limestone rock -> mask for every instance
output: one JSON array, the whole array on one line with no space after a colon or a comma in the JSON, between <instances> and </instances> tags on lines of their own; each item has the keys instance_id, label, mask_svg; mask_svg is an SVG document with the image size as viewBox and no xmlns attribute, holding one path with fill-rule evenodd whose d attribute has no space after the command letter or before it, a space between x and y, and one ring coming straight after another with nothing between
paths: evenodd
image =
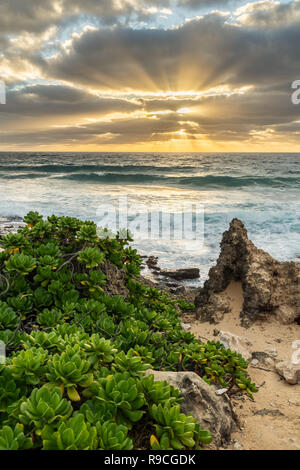
<instances>
[{"instance_id":1,"label":"limestone rock","mask_svg":"<svg viewBox=\"0 0 300 470\"><path fill-rule=\"evenodd\" d=\"M188 324L181 322L181 326L183 330L188 331L191 329L191 325L189 324Z\"/></svg>"},{"instance_id":2,"label":"limestone rock","mask_svg":"<svg viewBox=\"0 0 300 470\"><path fill-rule=\"evenodd\" d=\"M298 383L300 383L300 363L298 364L293 364L286 361L281 361L276 364L276 370L280 376L281 376L290 384L294 385Z\"/></svg>"},{"instance_id":3,"label":"limestone rock","mask_svg":"<svg viewBox=\"0 0 300 470\"><path fill-rule=\"evenodd\" d=\"M195 303L197 310L197 318L215 323L221 320L226 312L216 302L216 296L225 290L231 281L241 281L243 290L244 301L241 313L243 326L249 326L258 318L265 318L271 315L282 323L288 324L300 320L300 262L279 262L263 250L259 249L248 239L247 232L242 222L238 219L233 219L228 231L224 232L221 244L221 251L216 265L210 269L209 278L199 292L195 299Z\"/></svg>"},{"instance_id":4,"label":"limestone rock","mask_svg":"<svg viewBox=\"0 0 300 470\"><path fill-rule=\"evenodd\" d=\"M224 442L228 442L232 433L235 428L236 417L232 409L229 398L226 394L220 395L216 395L217 386L209 385L204 381L194 372L170 372L147 370L146 375L154 374L154 380L166 381L171 385L181 391L184 401L181 405L182 412L187 413L191 413L203 428L210 430L213 437L213 443L218 446Z\"/></svg>"},{"instance_id":5,"label":"limestone rock","mask_svg":"<svg viewBox=\"0 0 300 470\"><path fill-rule=\"evenodd\" d=\"M282 361L277 363L275 367L277 372L281 376L290 384L294 385L300 382L300 340L295 340L292 345L292 352L291 356L290 361Z\"/></svg>"},{"instance_id":6,"label":"limestone rock","mask_svg":"<svg viewBox=\"0 0 300 470\"><path fill-rule=\"evenodd\" d=\"M236 440L233 445L233 450L244 450L244 448L241 443L238 443L240 442Z\"/></svg>"},{"instance_id":7,"label":"limestone rock","mask_svg":"<svg viewBox=\"0 0 300 470\"><path fill-rule=\"evenodd\" d=\"M238 336L226 331L221 331L220 334L220 341L226 349L230 349L242 355L244 359L249 360L251 359L252 355L252 353L249 348L253 345L252 344L247 338Z\"/></svg>"}]
</instances>

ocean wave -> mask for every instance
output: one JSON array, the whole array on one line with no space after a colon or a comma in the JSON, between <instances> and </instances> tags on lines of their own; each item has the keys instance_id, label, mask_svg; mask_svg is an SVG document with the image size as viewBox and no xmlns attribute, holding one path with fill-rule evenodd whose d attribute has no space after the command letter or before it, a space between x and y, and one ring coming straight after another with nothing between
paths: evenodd
<instances>
[{"instance_id":1,"label":"ocean wave","mask_svg":"<svg viewBox=\"0 0 300 470\"><path fill-rule=\"evenodd\" d=\"M299 178L295 177L248 177L220 176L216 175L196 176L177 176L155 175L140 173L108 173L110 172L96 173L78 173L58 176L57 179L65 179L75 181L108 184L140 184L144 183L160 185L163 184L167 185L188 186L199 188L210 188L214 189L219 187L228 188L255 187L259 186L268 187L285 187L296 188L300 186Z\"/></svg>"},{"instance_id":2,"label":"ocean wave","mask_svg":"<svg viewBox=\"0 0 300 470\"><path fill-rule=\"evenodd\" d=\"M55 164L33 165L21 165L12 164L8 165L0 165L0 172L23 172L64 173L97 172L144 172L159 172L170 171L170 166L136 165L120 165L122 164L115 165L83 164L79 165L71 164ZM187 166L181 166L173 166L171 170L178 171L190 171L197 170L197 167Z\"/></svg>"}]
</instances>

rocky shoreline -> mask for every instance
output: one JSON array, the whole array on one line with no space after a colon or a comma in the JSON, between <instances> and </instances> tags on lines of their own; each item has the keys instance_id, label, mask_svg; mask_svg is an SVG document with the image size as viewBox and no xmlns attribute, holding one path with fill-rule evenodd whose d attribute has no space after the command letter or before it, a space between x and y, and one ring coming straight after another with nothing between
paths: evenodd
<instances>
[{"instance_id":1,"label":"rocky shoreline","mask_svg":"<svg viewBox=\"0 0 300 470\"><path fill-rule=\"evenodd\" d=\"M3 217L4 216L0 217L0 237L8 234L9 233L14 233L18 231L19 229L24 227L25 225L22 218L17 216L11 216Z\"/></svg>"},{"instance_id":2,"label":"rocky shoreline","mask_svg":"<svg viewBox=\"0 0 300 470\"><path fill-rule=\"evenodd\" d=\"M206 384L193 372L155 372L162 379L176 385L181 391L185 399L183 406L186 411L191 411L200 422L207 425L215 436L216 448L237 450L248 449L300 449L300 395L300 262L280 262L256 247L248 238L246 229L240 220L234 219L222 237L220 255L215 266L210 270L208 279L202 288L188 287L183 283L186 278L200 275L199 268L171 271L161 269L158 265L159 260L152 256L144 257L144 265L153 272L156 283L142 275L137 280L148 286L152 286L169 293L171 297L184 299L195 304L195 309L182 314L182 327L203 340L220 341L225 347L238 352L251 364L249 372L259 389L253 402L241 394L228 399L227 391ZM101 268L107 276L107 283L104 289L109 295L121 295L126 298L128 294L124 273L111 263L107 262ZM24 225L21 220L0 218L0 236L16 231ZM283 426L286 432L282 436Z\"/></svg>"},{"instance_id":3,"label":"rocky shoreline","mask_svg":"<svg viewBox=\"0 0 300 470\"><path fill-rule=\"evenodd\" d=\"M212 432L217 435L218 449L246 450L277 449L300 450L300 444L300 325L300 262L279 262L267 253L257 248L248 238L246 229L240 220L233 219L228 230L223 235L220 245L220 255L215 266L211 268L208 279L201 288L189 288L180 278L180 274L174 278L162 275L158 259L150 256L145 263L152 271L157 280L154 285L176 297L183 297L187 300L195 303L195 311L186 313L182 318L182 327L203 340L220 341L225 347L237 351L250 363L249 372L259 389L253 402L244 396L234 396L231 400L232 409L226 411L226 389L218 417L208 411L213 406L216 411L220 405L211 395L206 405L206 418L212 425ZM202 401L205 391L195 376L190 372L185 379L177 375L165 373L165 379L178 386L185 397L186 407L201 420L203 416ZM215 422L222 423L218 429L214 428Z\"/></svg>"}]
</instances>

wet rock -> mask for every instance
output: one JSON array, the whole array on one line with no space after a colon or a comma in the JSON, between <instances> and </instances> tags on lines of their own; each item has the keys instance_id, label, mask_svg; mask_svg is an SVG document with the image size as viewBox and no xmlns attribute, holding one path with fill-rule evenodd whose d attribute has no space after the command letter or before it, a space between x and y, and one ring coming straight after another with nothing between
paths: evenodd
<instances>
[{"instance_id":1,"label":"wet rock","mask_svg":"<svg viewBox=\"0 0 300 470\"><path fill-rule=\"evenodd\" d=\"M225 311L218 310L218 305L213 308L214 296L224 291L231 281L241 281L243 290L244 301L241 313L242 323L245 327L251 325L256 319L271 316L286 324L295 322L300 313L300 262L279 262L263 250L259 249L248 239L247 232L242 222L238 219L233 219L228 230L224 232L221 244L221 251L216 265L210 269L209 278L196 296L195 303L197 310L197 318L215 323L224 317Z\"/></svg>"},{"instance_id":2,"label":"wet rock","mask_svg":"<svg viewBox=\"0 0 300 470\"><path fill-rule=\"evenodd\" d=\"M249 348L253 345L252 344L247 338L238 336L226 331L221 331L220 334L220 341L226 349L230 349L242 355L244 359L249 360L251 359L252 355L252 354Z\"/></svg>"},{"instance_id":3,"label":"wet rock","mask_svg":"<svg viewBox=\"0 0 300 470\"><path fill-rule=\"evenodd\" d=\"M149 268L153 269L157 268L158 258L158 257L153 256L149 256L147 259L146 263Z\"/></svg>"},{"instance_id":4,"label":"wet rock","mask_svg":"<svg viewBox=\"0 0 300 470\"><path fill-rule=\"evenodd\" d=\"M176 283L171 282L170 284L170 282L166 282L165 285L168 287L174 288L178 288L178 284Z\"/></svg>"},{"instance_id":5,"label":"wet rock","mask_svg":"<svg viewBox=\"0 0 300 470\"><path fill-rule=\"evenodd\" d=\"M200 277L200 270L197 268L182 268L184 269L170 270L161 270L160 273L163 276L171 278L178 280L192 279L196 279Z\"/></svg>"},{"instance_id":6,"label":"wet rock","mask_svg":"<svg viewBox=\"0 0 300 470\"><path fill-rule=\"evenodd\" d=\"M167 372L149 370L145 372L148 375L153 373L155 380L165 380L173 386L181 391L184 401L181 405L182 412L187 413L191 413L197 420L203 429L209 429L213 437L214 444L218 446L230 440L231 433L235 430L236 417L232 409L229 399L226 394L220 395L216 395L217 388L213 385L209 385L205 382L194 372Z\"/></svg>"}]
</instances>

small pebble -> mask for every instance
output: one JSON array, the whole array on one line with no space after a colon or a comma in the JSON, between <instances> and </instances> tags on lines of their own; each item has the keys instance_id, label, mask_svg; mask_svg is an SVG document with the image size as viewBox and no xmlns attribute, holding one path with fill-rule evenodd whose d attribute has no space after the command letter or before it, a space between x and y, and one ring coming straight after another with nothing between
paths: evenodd
<instances>
[{"instance_id":1,"label":"small pebble","mask_svg":"<svg viewBox=\"0 0 300 470\"><path fill-rule=\"evenodd\" d=\"M236 450L244 450L243 446L237 441L236 440L233 446L233 449Z\"/></svg>"},{"instance_id":2,"label":"small pebble","mask_svg":"<svg viewBox=\"0 0 300 470\"><path fill-rule=\"evenodd\" d=\"M277 348L268 348L267 351L272 357L277 357L278 353L276 349Z\"/></svg>"},{"instance_id":3,"label":"small pebble","mask_svg":"<svg viewBox=\"0 0 300 470\"><path fill-rule=\"evenodd\" d=\"M288 403L292 405L299 406L299 402L297 402L297 401L292 399L288 399Z\"/></svg>"}]
</instances>

